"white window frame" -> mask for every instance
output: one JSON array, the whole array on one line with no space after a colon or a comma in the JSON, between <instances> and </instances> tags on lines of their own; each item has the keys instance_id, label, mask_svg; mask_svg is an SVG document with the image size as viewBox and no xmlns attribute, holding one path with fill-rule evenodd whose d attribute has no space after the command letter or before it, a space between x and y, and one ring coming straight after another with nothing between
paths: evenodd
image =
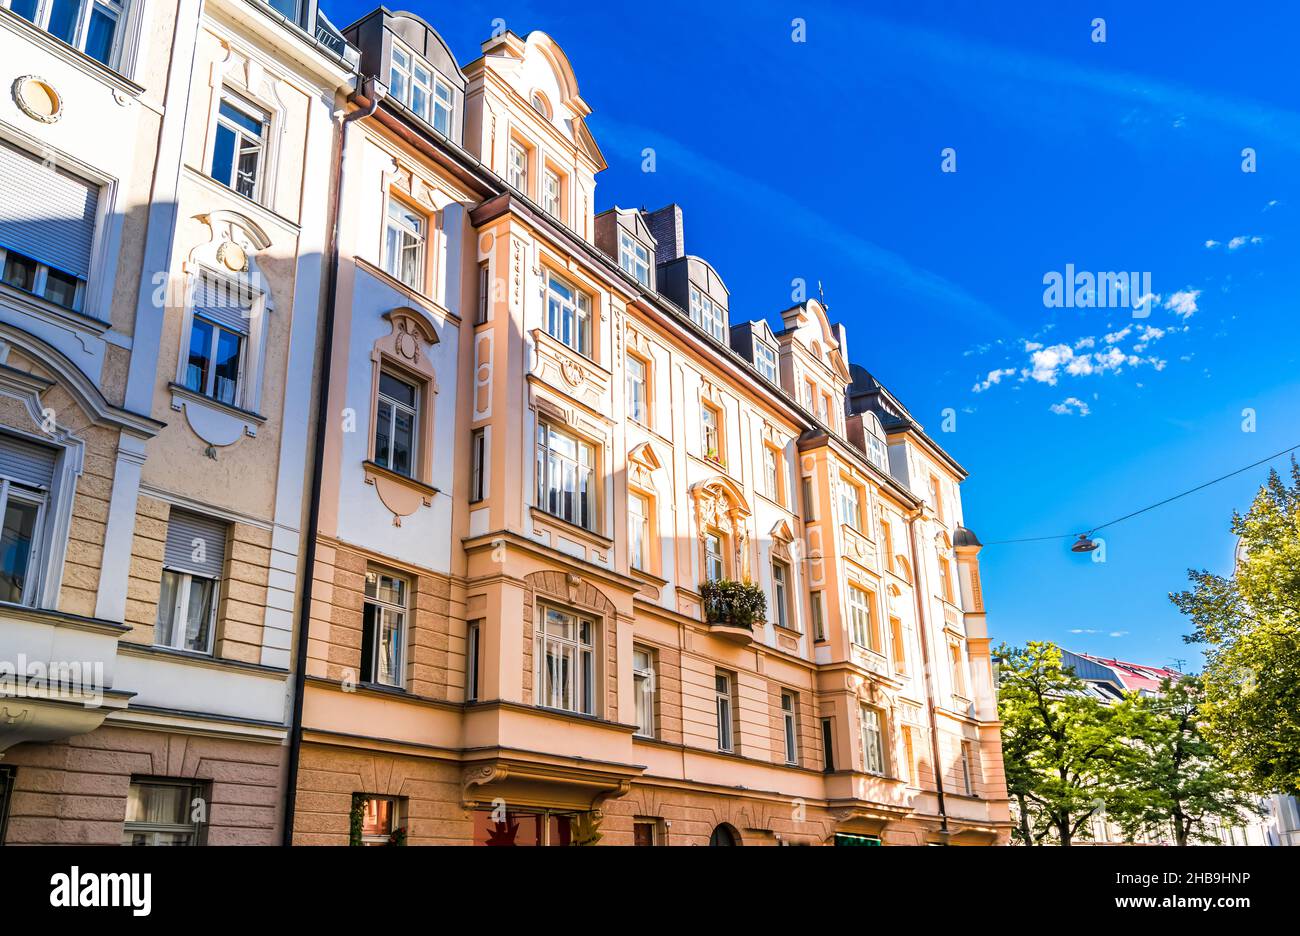
<instances>
[{"instance_id":1,"label":"white window frame","mask_svg":"<svg viewBox=\"0 0 1300 936\"><path fill-rule=\"evenodd\" d=\"M840 481L840 495L841 523L860 533L862 524L862 492L858 485L842 477Z\"/></svg>"},{"instance_id":2,"label":"white window frame","mask_svg":"<svg viewBox=\"0 0 1300 936\"><path fill-rule=\"evenodd\" d=\"M528 189L529 151L524 145L515 140L510 140L508 148L507 157L508 161L507 170L509 184L525 195L529 194Z\"/></svg>"},{"instance_id":3,"label":"white window frame","mask_svg":"<svg viewBox=\"0 0 1300 936\"><path fill-rule=\"evenodd\" d=\"M649 384L649 364L638 356L630 354L626 357L626 374L628 418L644 426L648 426L649 402L648 398Z\"/></svg>"},{"instance_id":4,"label":"white window frame","mask_svg":"<svg viewBox=\"0 0 1300 936\"><path fill-rule=\"evenodd\" d=\"M470 499L471 504L484 500L486 494L487 453L486 428L482 427L472 431L471 438L471 455L472 461Z\"/></svg>"},{"instance_id":5,"label":"white window frame","mask_svg":"<svg viewBox=\"0 0 1300 936\"><path fill-rule=\"evenodd\" d=\"M776 625L788 630L796 630L792 615L790 603L791 586L790 579L791 572L789 564L779 560L773 560L771 566L773 582L773 601L776 611Z\"/></svg>"},{"instance_id":6,"label":"white window frame","mask_svg":"<svg viewBox=\"0 0 1300 936\"><path fill-rule=\"evenodd\" d=\"M537 455L535 467L537 474L537 507L546 513L588 530L597 530L596 505L596 486L598 482L595 447L577 436L556 428L546 421L539 421L537 431ZM552 446L552 440L556 438L573 442L575 454L570 456ZM559 510L551 510L550 494L556 492ZM568 516L563 508L566 501L574 506L574 516ZM566 481L571 477L574 482L571 490Z\"/></svg>"},{"instance_id":7,"label":"white window frame","mask_svg":"<svg viewBox=\"0 0 1300 936\"><path fill-rule=\"evenodd\" d=\"M774 501L781 503L780 452L769 445L763 444L764 476L767 496Z\"/></svg>"},{"instance_id":8,"label":"white window frame","mask_svg":"<svg viewBox=\"0 0 1300 936\"><path fill-rule=\"evenodd\" d=\"M549 167L544 167L542 173L541 202L543 210L558 220L563 220L563 184L560 174Z\"/></svg>"},{"instance_id":9,"label":"white window frame","mask_svg":"<svg viewBox=\"0 0 1300 936\"><path fill-rule=\"evenodd\" d=\"M271 137L271 113L234 89L223 86L220 92L215 123L213 129L211 151L208 156L208 175L239 195L260 203L264 201L265 181L269 163L268 153ZM224 128L234 135L235 140L232 152L232 165L222 172L231 180L226 183L217 177L216 154L216 141L219 128ZM239 184L240 179L239 164L242 147L247 140L255 143L251 150L256 153L256 166L250 192L240 191ZM224 115L220 109L226 104L259 123L261 127L260 135L253 137L247 129Z\"/></svg>"},{"instance_id":10,"label":"white window frame","mask_svg":"<svg viewBox=\"0 0 1300 936\"><path fill-rule=\"evenodd\" d=\"M593 320L591 299L587 294L555 274L547 271L546 333L572 350L590 359L593 343Z\"/></svg>"},{"instance_id":11,"label":"white window frame","mask_svg":"<svg viewBox=\"0 0 1300 936\"><path fill-rule=\"evenodd\" d=\"M645 648L633 646L633 678L637 731L633 734L637 737L652 738L657 737L657 727L655 715L655 699L657 683L655 658L653 652Z\"/></svg>"},{"instance_id":12,"label":"white window frame","mask_svg":"<svg viewBox=\"0 0 1300 936\"><path fill-rule=\"evenodd\" d=\"M706 458L720 463L723 459L721 424L721 414L719 408L705 401L701 406L701 427L702 455Z\"/></svg>"},{"instance_id":13,"label":"white window frame","mask_svg":"<svg viewBox=\"0 0 1300 936\"><path fill-rule=\"evenodd\" d=\"M823 601L823 592L819 590L810 593L810 612L814 641L821 642L827 639L825 628Z\"/></svg>"},{"instance_id":14,"label":"white window frame","mask_svg":"<svg viewBox=\"0 0 1300 936\"><path fill-rule=\"evenodd\" d=\"M877 709L864 703L860 703L860 727L863 746L864 769L866 773L882 777L886 775L886 749L884 741L885 727L883 714Z\"/></svg>"},{"instance_id":15,"label":"white window frame","mask_svg":"<svg viewBox=\"0 0 1300 936\"><path fill-rule=\"evenodd\" d=\"M754 364L761 376L773 383L777 383L777 358L776 351L764 342L755 340L754 345Z\"/></svg>"},{"instance_id":16,"label":"white window frame","mask_svg":"<svg viewBox=\"0 0 1300 936\"><path fill-rule=\"evenodd\" d=\"M467 623L466 642L466 680L465 693L467 702L479 701L479 672L481 648L482 625L480 620L474 620Z\"/></svg>"},{"instance_id":17,"label":"white window frame","mask_svg":"<svg viewBox=\"0 0 1300 936\"><path fill-rule=\"evenodd\" d=\"M849 610L851 640L853 644L873 652L879 652L879 647L873 646L875 631L873 626L874 598L872 593L854 584L848 584L846 591L846 599Z\"/></svg>"},{"instance_id":18,"label":"white window frame","mask_svg":"<svg viewBox=\"0 0 1300 936\"><path fill-rule=\"evenodd\" d=\"M785 762L790 765L797 765L799 760L797 729L797 697L792 691L784 690L781 693L781 700L784 735L785 753Z\"/></svg>"},{"instance_id":19,"label":"white window frame","mask_svg":"<svg viewBox=\"0 0 1300 936\"><path fill-rule=\"evenodd\" d=\"M715 708L718 739L718 751L725 753L735 753L733 698L734 694L733 677L728 673L717 671L715 675Z\"/></svg>"},{"instance_id":20,"label":"white window frame","mask_svg":"<svg viewBox=\"0 0 1300 936\"><path fill-rule=\"evenodd\" d=\"M390 193L385 209L383 269L391 276L417 292L423 292L426 273L426 258L429 222L427 215ZM402 277L403 259L409 250L416 256L415 275L416 282L410 282ZM413 225L407 217L394 217L394 207L418 217L418 223Z\"/></svg>"},{"instance_id":21,"label":"white window frame","mask_svg":"<svg viewBox=\"0 0 1300 936\"><path fill-rule=\"evenodd\" d=\"M629 565L634 569L645 572L650 572L650 557L651 544L650 525L651 503L649 497L637 491L630 491L628 496L629 536Z\"/></svg>"},{"instance_id":22,"label":"white window frame","mask_svg":"<svg viewBox=\"0 0 1300 936\"><path fill-rule=\"evenodd\" d=\"M374 567L367 569L366 578L373 574L380 578L387 578L403 583L402 593L403 603L394 603L378 597L378 586L374 597L363 592L363 605L373 606L376 610L373 622L371 671L362 674L362 681L368 684L398 688L405 687L408 658L410 606L413 583L411 579L383 569ZM389 674L389 680L383 679L381 673L382 643L380 639L389 616L395 616L399 619L394 629L398 636L397 657L393 673Z\"/></svg>"},{"instance_id":23,"label":"white window frame","mask_svg":"<svg viewBox=\"0 0 1300 936\"><path fill-rule=\"evenodd\" d=\"M710 297L697 287L690 286L690 318L716 339L720 341L725 341L726 323L726 311Z\"/></svg>"},{"instance_id":24,"label":"white window frame","mask_svg":"<svg viewBox=\"0 0 1300 936\"><path fill-rule=\"evenodd\" d=\"M549 605L540 605L535 632L535 701L538 706L560 711L592 716L596 715L599 694L596 652L598 625L592 617ZM572 677L567 686L553 679L547 668L548 652L557 651L560 659L568 659L573 664ZM577 636L569 637L551 633L547 627L548 613L567 620L572 630ZM584 641L581 636L584 623L587 627L588 640Z\"/></svg>"},{"instance_id":25,"label":"white window frame","mask_svg":"<svg viewBox=\"0 0 1300 936\"><path fill-rule=\"evenodd\" d=\"M20 484L16 484L8 478L1 478L0 483L0 523L3 523L11 498L37 508L31 545L27 558L25 580L23 584L23 593L19 602L23 606L34 606L42 573L42 565L40 558L43 552L45 536L45 523L48 493L28 488Z\"/></svg>"},{"instance_id":26,"label":"white window frame","mask_svg":"<svg viewBox=\"0 0 1300 936\"><path fill-rule=\"evenodd\" d=\"M119 68L126 22L130 11L130 0L78 0L80 6L71 42L55 37L88 56L86 46L92 14L97 10L114 22L113 38L107 61L100 62L114 71ZM53 36L49 29L49 19L54 5L53 0L36 0L35 19L28 21ZM11 9L13 0L0 0L0 5Z\"/></svg>"},{"instance_id":27,"label":"white window frame","mask_svg":"<svg viewBox=\"0 0 1300 936\"><path fill-rule=\"evenodd\" d=\"M160 620L155 624L155 645L175 650L208 655L213 655L217 627L218 611L221 595L221 580L180 570L164 567L163 572L177 576L176 596L172 611L172 640L167 644L158 639ZM190 593L195 580L212 583L212 597L207 630L206 646L200 648L185 646L189 623L185 615L189 607Z\"/></svg>"},{"instance_id":28,"label":"white window frame","mask_svg":"<svg viewBox=\"0 0 1300 936\"><path fill-rule=\"evenodd\" d=\"M207 373L203 387L195 389L188 385L189 351L189 336L184 350L185 370L185 379L181 382L185 388L217 403L242 408L246 383L245 376L247 365L249 335L230 328L199 312L192 312L189 331L192 337L195 321L201 321L213 330L207 353ZM239 348L239 362L233 395L230 401L222 400L216 396L216 365L218 349L223 335L233 336L237 339Z\"/></svg>"},{"instance_id":29,"label":"white window frame","mask_svg":"<svg viewBox=\"0 0 1300 936\"><path fill-rule=\"evenodd\" d=\"M403 44L394 40L390 60L390 93L421 120L443 135L450 138L454 106L454 93L451 87L430 64ZM424 98L423 106L416 105L416 90L423 92ZM445 113L445 128L437 126L440 112ZM392 80L395 72L401 78L400 82Z\"/></svg>"},{"instance_id":30,"label":"white window frame","mask_svg":"<svg viewBox=\"0 0 1300 936\"><path fill-rule=\"evenodd\" d=\"M619 264L622 269L633 277L644 286L650 287L650 254L648 249L625 231L619 230Z\"/></svg>"},{"instance_id":31,"label":"white window frame","mask_svg":"<svg viewBox=\"0 0 1300 936\"><path fill-rule=\"evenodd\" d=\"M421 424L421 410L423 399L421 383L387 367L380 367L380 379L376 386L375 417L376 421L374 463L400 476L418 479L420 474L419 467ZM409 458L410 472L405 474L396 468L393 459L398 413L404 413L410 416L412 426ZM410 405L384 393L382 389L384 375L411 388L413 392L414 406ZM384 405L389 406L388 431L388 450L385 461L380 461L381 454L377 449L379 433L380 408Z\"/></svg>"},{"instance_id":32,"label":"white window frame","mask_svg":"<svg viewBox=\"0 0 1300 936\"><path fill-rule=\"evenodd\" d=\"M723 553L724 543L722 534L714 530L706 530L704 538L705 573L705 581L722 581L726 579L727 569L725 557Z\"/></svg>"},{"instance_id":33,"label":"white window frame","mask_svg":"<svg viewBox=\"0 0 1300 936\"><path fill-rule=\"evenodd\" d=\"M961 743L960 759L963 777L965 795L971 797L975 796L973 769L972 744L969 740L962 739Z\"/></svg>"},{"instance_id":34,"label":"white window frame","mask_svg":"<svg viewBox=\"0 0 1300 936\"><path fill-rule=\"evenodd\" d=\"M191 821L187 823L154 823L125 820L123 824L122 843L125 847L134 845L134 836L141 835L148 837L147 846L175 846L175 842L162 840L162 836L177 834L187 834L191 837L187 845L196 846L203 843L205 823L201 821ZM135 787L184 787L190 791L187 815L194 816L195 799L207 799L206 787L203 783L189 780L170 780L162 778L133 778L129 785Z\"/></svg>"}]
</instances>

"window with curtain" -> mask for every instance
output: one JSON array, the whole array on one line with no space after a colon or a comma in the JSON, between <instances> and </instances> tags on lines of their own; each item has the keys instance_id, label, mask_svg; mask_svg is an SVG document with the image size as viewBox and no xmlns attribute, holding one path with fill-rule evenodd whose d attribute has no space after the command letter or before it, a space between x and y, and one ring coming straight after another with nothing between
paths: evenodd
<instances>
[{"instance_id":1,"label":"window with curtain","mask_svg":"<svg viewBox=\"0 0 1300 936\"><path fill-rule=\"evenodd\" d=\"M224 521L173 507L169 515L154 640L157 646L206 654L212 651L230 525Z\"/></svg>"},{"instance_id":2,"label":"window with curtain","mask_svg":"<svg viewBox=\"0 0 1300 936\"><path fill-rule=\"evenodd\" d=\"M412 382L383 369L380 376L376 408L374 462L401 476L414 478L416 474L420 399L419 387Z\"/></svg>"},{"instance_id":3,"label":"window with curtain","mask_svg":"<svg viewBox=\"0 0 1300 936\"><path fill-rule=\"evenodd\" d=\"M632 568L644 571L651 571L651 558L650 503L648 497L634 492L629 494L629 530L630 564Z\"/></svg>"},{"instance_id":4,"label":"window with curtain","mask_svg":"<svg viewBox=\"0 0 1300 936\"><path fill-rule=\"evenodd\" d=\"M849 585L847 589L847 598L849 610L851 639L854 644L878 652L879 648L874 619L874 596L869 592L854 585Z\"/></svg>"},{"instance_id":5,"label":"window with curtain","mask_svg":"<svg viewBox=\"0 0 1300 936\"><path fill-rule=\"evenodd\" d=\"M628 355L626 361L628 417L634 421L643 425L648 425L648 366L644 360L633 355Z\"/></svg>"},{"instance_id":6,"label":"window with curtain","mask_svg":"<svg viewBox=\"0 0 1300 936\"><path fill-rule=\"evenodd\" d=\"M366 574L363 610L363 625L361 661L362 681L374 684L399 688L404 685L406 632L410 585L406 578L375 569L369 569Z\"/></svg>"},{"instance_id":7,"label":"window with curtain","mask_svg":"<svg viewBox=\"0 0 1300 936\"><path fill-rule=\"evenodd\" d=\"M537 671L535 680L537 705L590 716L595 714L595 622L585 617L543 605L537 624L535 654Z\"/></svg>"},{"instance_id":8,"label":"window with curtain","mask_svg":"<svg viewBox=\"0 0 1300 936\"><path fill-rule=\"evenodd\" d=\"M244 369L252 310L252 297L238 284L201 275L195 282L191 296L191 313L189 344L182 383L187 389L227 405L240 407L245 405Z\"/></svg>"},{"instance_id":9,"label":"window with curtain","mask_svg":"<svg viewBox=\"0 0 1300 936\"><path fill-rule=\"evenodd\" d=\"M636 710L637 736L652 738L656 736L655 705L655 692L656 686L655 667L653 654L648 649L634 648L633 659L634 695Z\"/></svg>"},{"instance_id":10,"label":"window with curtain","mask_svg":"<svg viewBox=\"0 0 1300 936\"><path fill-rule=\"evenodd\" d=\"M733 690L734 680L731 674L718 671L715 675L715 698L718 751L730 753L734 752L734 725Z\"/></svg>"},{"instance_id":11,"label":"window with curtain","mask_svg":"<svg viewBox=\"0 0 1300 936\"><path fill-rule=\"evenodd\" d=\"M542 421L537 428L536 474L537 478L537 507L552 515L589 530L595 528L594 451L591 445Z\"/></svg>"},{"instance_id":12,"label":"window with curtain","mask_svg":"<svg viewBox=\"0 0 1300 936\"><path fill-rule=\"evenodd\" d=\"M781 693L781 701L786 764L797 765L798 759L797 726L796 722L797 704L797 697L793 692L785 691Z\"/></svg>"},{"instance_id":13,"label":"window with curtain","mask_svg":"<svg viewBox=\"0 0 1300 936\"><path fill-rule=\"evenodd\" d=\"M883 776L885 772L885 754L881 714L878 710L863 704L860 712L861 730L864 755L864 768L867 773Z\"/></svg>"},{"instance_id":14,"label":"window with curtain","mask_svg":"<svg viewBox=\"0 0 1300 936\"><path fill-rule=\"evenodd\" d=\"M0 516L4 520L0 535L0 601L33 606L37 599L38 570L48 498L59 453L56 449L10 435L0 433Z\"/></svg>"},{"instance_id":15,"label":"window with curtain","mask_svg":"<svg viewBox=\"0 0 1300 936\"><path fill-rule=\"evenodd\" d=\"M133 779L129 785L122 843L131 846L191 846L203 844L205 820L208 810L208 792L206 784L185 780Z\"/></svg>"},{"instance_id":16,"label":"window with curtain","mask_svg":"<svg viewBox=\"0 0 1300 936\"><path fill-rule=\"evenodd\" d=\"M425 215L396 198L390 197L388 201L385 241L384 271L416 291L423 290L425 246L427 235L427 219Z\"/></svg>"},{"instance_id":17,"label":"window with curtain","mask_svg":"<svg viewBox=\"0 0 1300 936\"><path fill-rule=\"evenodd\" d=\"M720 533L711 530L706 532L704 537L705 577L707 581L720 581L726 578L726 561L723 551L724 540Z\"/></svg>"}]
</instances>

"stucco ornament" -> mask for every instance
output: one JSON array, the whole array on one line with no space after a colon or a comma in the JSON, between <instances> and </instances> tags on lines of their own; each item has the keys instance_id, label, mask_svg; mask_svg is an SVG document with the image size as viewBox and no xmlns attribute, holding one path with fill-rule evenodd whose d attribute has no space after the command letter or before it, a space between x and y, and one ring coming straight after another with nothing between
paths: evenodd
<instances>
[{"instance_id":1,"label":"stucco ornament","mask_svg":"<svg viewBox=\"0 0 1300 936\"><path fill-rule=\"evenodd\" d=\"M18 77L13 83L11 89L12 96L19 109L27 116L42 123L51 124L57 122L62 115L63 105L62 97L53 86L39 76L29 74Z\"/></svg>"},{"instance_id":2,"label":"stucco ornament","mask_svg":"<svg viewBox=\"0 0 1300 936\"><path fill-rule=\"evenodd\" d=\"M733 546L740 561L740 579L747 582L750 578L748 518L751 512L740 488L727 477L720 476L692 485L690 492L695 504L698 536L702 544L709 528L717 529L731 537Z\"/></svg>"}]
</instances>

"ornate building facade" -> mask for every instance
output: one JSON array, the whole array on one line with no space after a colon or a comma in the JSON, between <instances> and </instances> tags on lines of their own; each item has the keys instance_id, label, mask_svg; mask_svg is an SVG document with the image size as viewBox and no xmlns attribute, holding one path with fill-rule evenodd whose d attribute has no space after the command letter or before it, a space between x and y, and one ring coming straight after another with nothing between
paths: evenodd
<instances>
[{"instance_id":1,"label":"ornate building facade","mask_svg":"<svg viewBox=\"0 0 1300 936\"><path fill-rule=\"evenodd\" d=\"M975 535L965 526L959 488L967 474L848 352L849 332L814 298L773 315L738 314L720 271L687 249L682 208L596 210L596 179L606 166L570 61L548 34L499 32L464 66L428 22L382 8L339 30L308 0L84 0L73 29L42 2L0 1L0 35L14 90L0 105L0 260L0 505L4 510L0 661L86 662L76 679L0 682L0 842L391 844L999 844L1009 827Z\"/></svg>"}]
</instances>

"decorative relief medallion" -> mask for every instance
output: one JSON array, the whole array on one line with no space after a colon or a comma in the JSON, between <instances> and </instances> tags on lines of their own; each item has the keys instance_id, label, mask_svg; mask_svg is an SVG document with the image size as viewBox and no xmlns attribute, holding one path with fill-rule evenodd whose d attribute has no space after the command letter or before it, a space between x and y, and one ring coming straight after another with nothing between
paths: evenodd
<instances>
[{"instance_id":1,"label":"decorative relief medallion","mask_svg":"<svg viewBox=\"0 0 1300 936\"><path fill-rule=\"evenodd\" d=\"M566 383L575 388L585 381L585 372L581 365L570 359L561 360L561 373Z\"/></svg>"},{"instance_id":2,"label":"decorative relief medallion","mask_svg":"<svg viewBox=\"0 0 1300 936\"><path fill-rule=\"evenodd\" d=\"M45 80L35 75L25 75L15 79L11 90L14 101L21 111L29 117L40 122L50 124L57 122L62 114L62 99L58 92Z\"/></svg>"},{"instance_id":3,"label":"decorative relief medallion","mask_svg":"<svg viewBox=\"0 0 1300 936\"><path fill-rule=\"evenodd\" d=\"M249 264L247 252L243 247L231 240L225 240L218 246L216 254L217 260L225 267L233 272L247 272Z\"/></svg>"}]
</instances>

